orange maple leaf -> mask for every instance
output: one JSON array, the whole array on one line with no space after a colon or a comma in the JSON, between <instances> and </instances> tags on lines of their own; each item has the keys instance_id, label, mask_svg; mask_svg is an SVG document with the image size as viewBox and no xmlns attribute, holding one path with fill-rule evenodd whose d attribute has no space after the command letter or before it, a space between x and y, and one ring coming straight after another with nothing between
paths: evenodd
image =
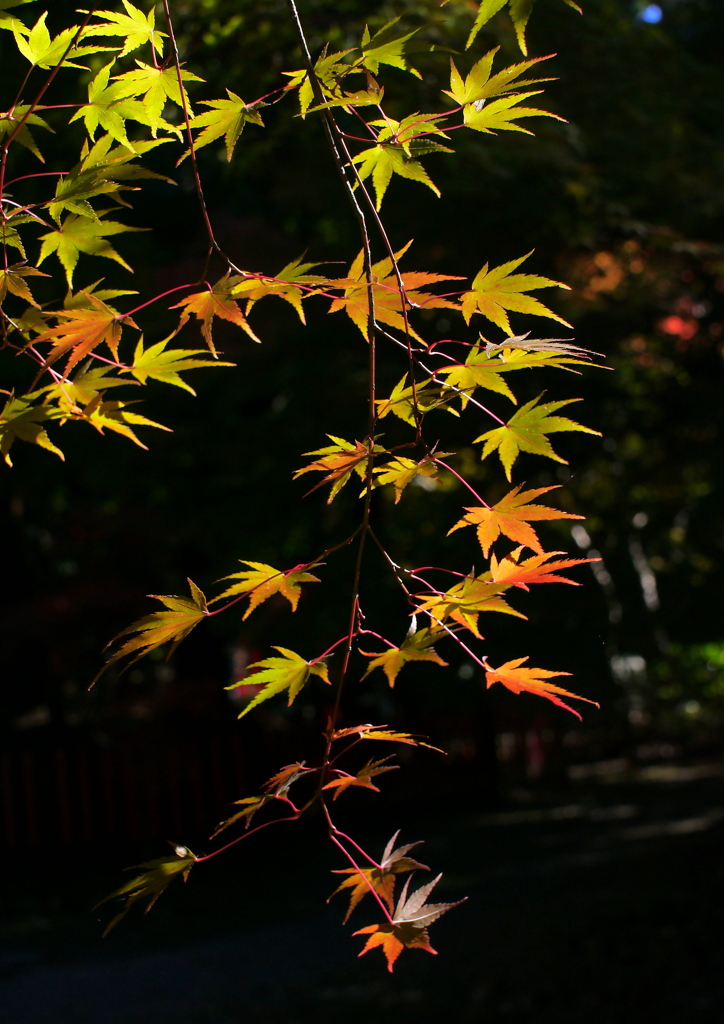
<instances>
[{"instance_id":1,"label":"orange maple leaf","mask_svg":"<svg viewBox=\"0 0 724 1024\"><path fill-rule=\"evenodd\" d=\"M379 866L371 868L351 868L334 870L333 873L348 876L328 898L327 903L338 893L346 889L352 889L349 905L343 922L348 920L352 912L366 894L373 890L381 897L391 913L394 905L393 901L395 876L401 873L416 870L430 870L427 866L406 855L416 846L420 845L420 841L394 848L399 834L399 829L388 843L383 853Z\"/></svg>"},{"instance_id":2,"label":"orange maple leaf","mask_svg":"<svg viewBox=\"0 0 724 1024\"><path fill-rule=\"evenodd\" d=\"M498 681L513 693L529 692L547 699L571 712L580 719L582 715L561 700L558 695L585 701L599 707L598 703L575 694L567 690L545 681L554 677L572 675L567 672L555 672L521 665L529 658L525 657L504 663L499 669L486 668L486 680L488 688Z\"/></svg>"},{"instance_id":3,"label":"orange maple leaf","mask_svg":"<svg viewBox=\"0 0 724 1024\"><path fill-rule=\"evenodd\" d=\"M379 793L378 787L371 782L373 777L391 770L395 770L400 766L384 764L391 758L387 757L376 761L370 761L355 775L345 773L340 775L322 787L324 790L335 789L333 799L336 800L340 795L351 787L362 787Z\"/></svg>"},{"instance_id":4,"label":"orange maple leaf","mask_svg":"<svg viewBox=\"0 0 724 1024\"><path fill-rule=\"evenodd\" d=\"M74 366L87 356L104 341L117 361L118 355L118 347L124 323L139 329L136 323L128 316L123 316L92 294L84 293L91 308L72 309L52 311L52 315L63 318L64 322L42 333L35 341L35 345L48 341L53 342L53 346L42 368L47 368L68 352L71 352L63 373L66 377Z\"/></svg>"},{"instance_id":5,"label":"orange maple leaf","mask_svg":"<svg viewBox=\"0 0 724 1024\"><path fill-rule=\"evenodd\" d=\"M343 309L364 335L368 339L369 306L367 281L365 276L363 252L360 252L352 264L347 277L331 280L327 284L327 288L344 289L344 294L332 301L329 313ZM393 260L389 257L372 265L374 309L375 320L405 332L405 319L403 315L403 298L397 276L393 271ZM404 308L460 308L457 302L418 290L427 285L449 280L463 280L460 276L418 272L408 272L400 274L405 294ZM396 262L402 257L412 243L408 242L403 248L394 254ZM409 334L419 341L418 335L408 324Z\"/></svg>"},{"instance_id":6,"label":"orange maple leaf","mask_svg":"<svg viewBox=\"0 0 724 1024\"><path fill-rule=\"evenodd\" d=\"M336 436L330 434L326 435L336 444L305 453L306 456L323 456L308 465L295 471L293 475L293 480L310 471L320 471L327 474L307 493L307 495L330 481L333 485L326 503L330 504L338 492L349 480L353 471L364 480L368 460L372 453L384 453L385 449L373 443L371 439L367 439L363 442L355 441L354 444Z\"/></svg>"},{"instance_id":7,"label":"orange maple leaf","mask_svg":"<svg viewBox=\"0 0 724 1024\"><path fill-rule=\"evenodd\" d=\"M564 576L557 575L557 571L578 565L601 560L597 558L548 560L565 552L546 552L535 555L521 562L518 561L522 548L519 547L498 562L495 555L491 556L490 578L496 583L520 587L527 590L529 583L563 582L570 585L579 586L580 584Z\"/></svg>"},{"instance_id":8,"label":"orange maple leaf","mask_svg":"<svg viewBox=\"0 0 724 1024\"><path fill-rule=\"evenodd\" d=\"M427 927L450 909L464 901L448 904L426 904L427 897L442 876L438 875L435 879L408 896L409 877L404 887L392 920L360 929L353 935L368 934L369 938L359 956L363 955L375 946L381 946L387 960L388 970L392 971L395 962L404 948L419 948L436 955L435 950L430 946Z\"/></svg>"},{"instance_id":9,"label":"orange maple leaf","mask_svg":"<svg viewBox=\"0 0 724 1024\"><path fill-rule=\"evenodd\" d=\"M214 316L233 322L239 326L256 342L261 342L251 328L237 303L231 296L233 285L228 274L212 287L200 292L195 292L170 308L183 308L177 331L181 329L188 321L192 314L201 321L201 332L212 354L217 355L212 338L212 328Z\"/></svg>"},{"instance_id":10,"label":"orange maple leaf","mask_svg":"<svg viewBox=\"0 0 724 1024\"><path fill-rule=\"evenodd\" d=\"M466 508L466 514L448 531L448 535L456 530L469 525L477 525L477 535L483 552L487 558L492 545L502 533L513 541L527 547L541 555L544 553L536 532L528 523L532 521L562 519L581 519L585 517L550 508L546 506L528 504L535 498L561 485L555 485L521 492L522 485L518 485L496 504L492 508L480 506Z\"/></svg>"}]
</instances>

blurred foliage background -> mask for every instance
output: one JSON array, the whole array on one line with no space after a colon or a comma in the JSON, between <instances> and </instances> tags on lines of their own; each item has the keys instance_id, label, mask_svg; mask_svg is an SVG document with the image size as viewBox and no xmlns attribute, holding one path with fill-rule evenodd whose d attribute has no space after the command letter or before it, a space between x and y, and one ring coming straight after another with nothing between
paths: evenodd
<instances>
[{"instance_id":1,"label":"blurred foliage background","mask_svg":"<svg viewBox=\"0 0 724 1024\"><path fill-rule=\"evenodd\" d=\"M574 325L577 343L605 354L608 370L532 381L526 400L548 386L550 398L581 396L581 421L603 433L603 440L568 436L561 448L570 465L552 469L529 456L520 465L528 487L562 483L562 507L587 515L585 527L557 523L544 530L546 546L601 555L593 571L577 570L584 587L534 595L524 605L531 622L485 622L492 663L529 653L533 663L574 672L573 689L602 703L580 729L527 696L486 695L472 667L446 649L452 669L403 673L393 697L373 678L349 696L368 717L445 732L461 759L484 764L495 732L513 734L534 723L562 734L571 751L608 752L661 743L706 748L719 734L724 706L722 442L724 311L722 67L717 45L724 29L724 8L715 0L662 0L655 23L629 0L588 0L583 18L561 3L539 0L528 27L530 55L556 54L544 103L568 122L538 121L534 136L455 136L456 155L428 160L442 199L414 183L392 182L383 213L393 244L416 240L402 267L473 276L486 260L496 265L534 249L530 270L569 282L573 290L547 298ZM234 730L251 753L278 749L258 736L288 736L292 758L296 731L317 743L319 710L301 700L289 711L267 705L241 726L223 689L258 652L280 642L312 657L342 632L351 573L346 552L333 559L292 617L285 602L269 602L244 625L233 611L196 631L170 663L148 659L122 679L110 673L89 693L107 639L150 607L144 593L182 593L187 575L203 587L235 569L239 557L284 566L306 561L342 537L356 511L352 492L326 506L321 491L302 501L305 481L290 482L301 453L322 446L324 433L362 437L366 418L365 345L352 326L311 303L306 330L286 304L267 301L250 314L262 346L220 323L215 338L236 369L195 373L196 398L158 385L143 410L174 430L145 437L147 453L120 439L67 430L65 464L27 445L3 473L2 522L5 574L0 636L5 687L2 727L7 748L78 735L91 748L174 737L192 745L203 735ZM314 116L302 122L290 100L265 110L265 129L247 128L230 166L213 145L199 154L207 201L222 246L242 267L274 273L295 256L349 263L360 247L356 229ZM279 85L281 72L301 64L284 0L178 0L173 6L186 67L207 79L191 100L235 91L248 102ZM434 0L401 0L392 4L308 0L301 6L313 50L346 48L396 15L441 49L419 56L420 81L387 68L385 83L391 111L433 110L448 82L448 48L467 70L473 57L462 56L474 5L457 0L441 8ZM154 228L119 242L144 296L199 277L207 248L188 161L177 170L162 146L153 165L178 183L149 182L134 199L130 223ZM455 559L466 572L471 552L467 530L445 539L465 496L448 485L432 491L410 488L397 507L381 492L373 512L396 558L428 564ZM371 626L400 642L406 630L405 606L371 554L363 598ZM505 64L520 60L511 24L503 12L481 32L472 54L500 45ZM460 455L478 487L496 499L504 493L502 473L470 447ZM460 325L435 311L424 327L431 337L455 337ZM4 97L13 90L15 59L8 39L0 39ZM392 350L381 361L383 387L399 380L405 361ZM167 334L173 320L162 310L146 321L148 338ZM69 164L59 137L48 168ZM128 288L128 275L113 265L106 280ZM62 27L65 5L54 3L50 16ZM186 345L199 340L188 326Z\"/></svg>"}]
</instances>

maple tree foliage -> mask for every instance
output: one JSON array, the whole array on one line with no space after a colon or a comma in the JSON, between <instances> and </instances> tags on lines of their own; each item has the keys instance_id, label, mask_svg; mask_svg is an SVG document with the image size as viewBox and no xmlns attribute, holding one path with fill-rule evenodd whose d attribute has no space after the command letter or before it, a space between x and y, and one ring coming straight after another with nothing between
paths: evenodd
<instances>
[{"instance_id":1,"label":"maple tree foliage","mask_svg":"<svg viewBox=\"0 0 724 1024\"><path fill-rule=\"evenodd\" d=\"M521 332L523 317L568 322L532 293L567 285L519 269L532 253L499 262L502 254L484 253L462 273L409 269L412 232L392 241L380 212L402 186L440 195L427 163L454 158L457 131L479 132L480 144L496 146L502 132L531 133L532 118L563 118L529 101L542 93L539 66L550 54L501 67L498 48L449 61L449 83L429 109L404 110L386 98L387 72L421 77L416 57L436 51L420 27L409 28L398 18L364 31L343 51L311 54L295 1L286 2L300 45L273 89L260 96L206 96L204 79L184 66L168 1L84 9L54 37L47 26L49 11L27 21L22 10L32 0L0 0L0 25L29 71L0 123L0 343L30 369L31 384L10 381L0 419L0 451L9 466L16 441L64 458L56 438L71 423L121 435L142 448L147 428L168 429L134 409L138 392L154 381L193 393L186 372L234 365L219 358L219 321L239 330L243 342L264 343L254 324L256 304L274 296L290 305L304 326L310 301L336 315L341 341L368 353L368 393L354 441L334 433L293 472L294 481L313 473L309 496L329 484L328 504L354 479L355 520L325 552L310 551L304 564L248 560L218 581L210 599L189 579L190 596L156 595L161 606L117 633L101 672L122 672L140 658L163 647L168 656L205 620L244 602L244 621L268 600L283 598L292 612L322 580L312 572L343 548L357 546L350 600L326 649L299 653L274 641L229 689L240 691L243 718L263 703L315 693L329 706L317 760L285 765L253 795L241 796L211 838L236 827L235 838L199 857L178 846L173 857L141 863L138 874L106 898L120 903L109 929L139 900L151 906L173 879L269 825L320 808L334 852L345 859L337 892L349 896L345 922L362 902L382 918L354 932L367 937L361 954L380 946L390 970L404 949L432 950L427 928L458 903L427 903L440 876L411 892L411 871L427 870L394 835L377 861L334 824L331 813L338 800L378 793L400 747L438 751L434 744L401 729L346 720L344 684L383 673L391 689L403 670L411 680L422 663L444 669L449 665L437 648L460 644L493 684L536 695L578 715L562 697L592 702L549 681L568 672L532 667L519 655L493 669L481 647L481 614L495 612L526 619L508 600L538 583L579 584L563 572L594 560L548 550L532 523L581 517L535 501L555 488L514 486L492 506L465 480L460 450L444 451L445 413L457 417L484 459L497 452L508 480L529 454L564 463L548 437L555 432L598 432L558 413L577 398L517 400L515 371L582 370L594 355L570 338L538 338ZM277 105L299 124L320 122L361 239L358 254L340 253L345 275L329 277L302 255L271 275L220 248L204 196L203 150L229 160L272 130L267 108ZM103 267L130 274L121 236L147 227L126 223L134 192L148 179L171 184L175 167L185 162L196 188L208 244L199 277L138 300L135 289L104 286ZM430 489L443 484L471 493L449 533L473 525L484 564L480 568L403 567L378 535L372 493L384 487L399 505L416 482ZM372 543L399 590L403 611L398 628L374 622L374 610L360 610L360 586ZM491 19L507 7L523 56L533 0L483 0L473 9L468 48ZM82 137L63 170L15 174L17 152L42 167L44 138L69 126ZM454 337L430 342L428 314L436 309L455 319ZM74 104L55 91L60 71L78 73ZM377 360L384 351L397 381L389 394L382 390ZM369 741L393 751L360 764L353 758ZM148 158L174 154L168 176L150 168ZM165 336L145 312L152 304L168 322ZM178 347L176 338L190 333L195 347ZM396 876L408 875L395 904ZM480 325L498 332L492 339L476 333ZM391 424L406 434L398 445ZM371 626L396 635L398 644ZM47 184L43 199L33 187Z\"/></svg>"}]
</instances>

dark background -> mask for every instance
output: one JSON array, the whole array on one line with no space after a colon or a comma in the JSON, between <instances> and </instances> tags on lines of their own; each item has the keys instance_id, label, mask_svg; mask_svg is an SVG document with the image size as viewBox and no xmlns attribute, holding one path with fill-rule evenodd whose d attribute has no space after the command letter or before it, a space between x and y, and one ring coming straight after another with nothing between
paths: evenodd
<instances>
[{"instance_id":1,"label":"dark background","mask_svg":"<svg viewBox=\"0 0 724 1024\"><path fill-rule=\"evenodd\" d=\"M285 601L269 601L245 624L234 610L197 629L171 661L149 658L123 677L111 671L88 693L109 637L152 607L145 593L182 593L187 575L205 589L246 558L284 566L307 560L342 537L357 513L351 486L330 506L289 479L303 452L322 446L326 431L350 438L365 433L366 346L344 318L310 302L306 330L286 304L265 299L250 315L261 346L219 323L215 341L236 367L193 374L197 397L151 384L142 410L174 430L142 434L149 451L69 425L61 434L67 462L18 443L1 491L5 583L0 627L4 686L0 778L6 871L4 986L13 1021L227 1022L246 1020L414 1019L604 1021L631 1010L667 1020L720 1019L722 992L715 971L720 900L720 753L724 660L720 566L722 555L721 392L724 327L721 71L722 7L713 0L663 3L660 24L645 23L636 4L591 0L582 18L560 3L539 2L528 26L531 55L557 52L543 104L569 121L534 121L535 136L455 134L456 155L426 161L443 199L414 183L392 182L382 213L395 246L416 240L402 268L465 274L535 251L526 267L572 284L572 291L542 297L575 326L576 341L603 354L612 370L531 380L529 394L584 397L574 416L604 435L559 438L568 467L523 456L519 465L529 487L565 483L560 505L588 518L575 543L567 524L544 524L545 546L602 555L597 572L575 570L581 589L561 587L525 604L530 620L485 623L492 664L530 653L531 663L572 671L571 689L601 703L582 722L531 697L486 691L473 667L443 648L451 668L403 672L393 694L374 676L347 696L348 720L384 721L431 736L450 756L418 752L382 781L384 794L350 798L350 828L376 850L400 826L406 839L429 836L423 860L446 872L440 899L472 898L432 930L439 959L406 952L390 980L377 953L355 962L356 945L339 928L342 900L320 917L336 861L314 819L284 839L258 839L195 871L186 889L168 893L146 920L124 922L102 947L92 904L118 885L118 868L164 854L166 839L201 850L231 801L248 794L283 763L318 754L324 694L302 695L291 709L272 701L240 723L223 687L238 678L238 667L280 642L311 658L344 630L352 557L342 552L323 571L324 586L308 588L294 617ZM247 127L229 167L214 145L200 154L207 201L222 246L244 267L273 273L306 249L310 260L352 260L360 245L317 122L293 118L291 101L264 111L266 128ZM188 67L209 80L193 95L215 97L228 87L249 101L279 84L279 72L301 66L283 2L177 3L178 32ZM206 245L188 163L177 171L161 146L155 167L179 184L145 183L125 221L154 231L116 239L143 297L199 277ZM397 508L381 493L372 514L396 558L469 567L469 530L444 538L463 501L461 491L409 489ZM430 41L462 51L472 15L464 4L407 3L388 6L310 2L302 8L314 52L354 45L362 29L400 13ZM384 78L391 110L432 109L447 81L447 54L420 56L421 82L389 68ZM400 642L407 611L372 553L363 597L373 628ZM476 487L497 498L503 493L500 467L468 447L461 461ZM504 13L475 43L476 56L500 43L505 64L521 59ZM152 308L143 322L150 340L171 330L173 315ZM404 359L385 352L379 375L390 388L404 372ZM64 138L48 143L48 167L64 167ZM107 283L130 288L128 275L109 262ZM423 327L444 338L452 325L435 315ZM2 38L0 60L13 68L12 46ZM77 284L91 273L80 259Z\"/></svg>"}]
</instances>

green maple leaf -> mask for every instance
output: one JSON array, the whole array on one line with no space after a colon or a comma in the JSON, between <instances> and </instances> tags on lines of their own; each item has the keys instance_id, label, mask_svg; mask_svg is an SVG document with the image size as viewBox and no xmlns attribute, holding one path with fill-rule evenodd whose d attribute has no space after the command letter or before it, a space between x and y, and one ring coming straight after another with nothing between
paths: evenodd
<instances>
[{"instance_id":1,"label":"green maple leaf","mask_svg":"<svg viewBox=\"0 0 724 1024\"><path fill-rule=\"evenodd\" d=\"M408 72L418 78L422 77L418 71L409 64L408 58L411 53L429 51L435 48L430 44L422 43L418 41L412 42L413 38L420 30L419 28L408 31L396 27L400 16L387 23L371 37L367 26L364 31L360 46L363 55L359 64L376 75L380 64L385 64Z\"/></svg>"},{"instance_id":2,"label":"green maple leaf","mask_svg":"<svg viewBox=\"0 0 724 1024\"><path fill-rule=\"evenodd\" d=\"M501 97L487 103L482 100L464 107L464 122L469 128L486 133L494 133L501 130L510 130L532 135L532 132L515 123L516 119L537 116L551 117L560 121L565 119L548 111L531 107L520 107L516 105L531 96L539 95L540 89Z\"/></svg>"},{"instance_id":3,"label":"green maple leaf","mask_svg":"<svg viewBox=\"0 0 724 1024\"><path fill-rule=\"evenodd\" d=\"M465 363L442 368L435 375L446 375L446 385L460 391L462 408L465 409L473 392L479 387L504 395L517 405L515 397L501 374L517 367L507 365L498 358L492 358L486 353L482 352L477 345L472 347Z\"/></svg>"},{"instance_id":4,"label":"green maple leaf","mask_svg":"<svg viewBox=\"0 0 724 1024\"><path fill-rule=\"evenodd\" d=\"M11 113L0 114L0 142L6 135L11 136L17 131L13 140L31 151L40 161L45 162L38 149L33 136L29 130L28 125L38 126L52 132L50 125L41 117L34 113L27 113L30 109L29 105L16 105ZM23 126L17 130L21 121Z\"/></svg>"},{"instance_id":5,"label":"green maple leaf","mask_svg":"<svg viewBox=\"0 0 724 1024\"><path fill-rule=\"evenodd\" d=\"M517 81L522 74L541 61L549 59L552 55L545 56L509 66L491 78L492 63L500 47L496 47L483 56L471 69L464 82L451 58L450 90L442 91L461 106L475 103L508 93L516 89L553 80L548 78L525 80L521 82Z\"/></svg>"},{"instance_id":6,"label":"green maple leaf","mask_svg":"<svg viewBox=\"0 0 724 1024\"><path fill-rule=\"evenodd\" d=\"M413 391L413 386L407 386L407 373L396 385L388 399L375 400L378 420L391 413L412 426L416 426L415 413L424 414L435 408L447 406L451 396L441 393L441 387L430 379L417 383ZM447 410L455 415L459 415L453 409Z\"/></svg>"},{"instance_id":7,"label":"green maple leaf","mask_svg":"<svg viewBox=\"0 0 724 1024\"><path fill-rule=\"evenodd\" d=\"M546 403L542 405L537 404L542 396L538 396L519 409L505 425L486 432L474 440L484 442L481 458L485 458L497 449L508 479L511 480L511 468L521 451L545 456L561 463L567 464L565 460L555 453L547 436L550 432L569 431L579 431L601 436L599 432L581 425L565 417L552 415L559 409L581 399L575 399Z\"/></svg>"},{"instance_id":8,"label":"green maple leaf","mask_svg":"<svg viewBox=\"0 0 724 1024\"><path fill-rule=\"evenodd\" d=\"M73 63L69 58L107 51L108 47L78 45L80 37L77 43L71 46L72 41L78 34L78 26L69 27L52 39L45 23L48 12L45 11L30 31L16 23L13 27L14 37L19 50L33 65L47 70L62 62L63 66L87 70L85 66ZM80 36L88 34L85 29Z\"/></svg>"},{"instance_id":9,"label":"green maple leaf","mask_svg":"<svg viewBox=\"0 0 724 1024\"><path fill-rule=\"evenodd\" d=\"M304 299L314 292L309 286L326 283L327 279L320 275L311 275L306 272L320 265L316 263L302 263L300 257L285 266L274 278L238 277L230 279L232 297L247 299L246 314L256 302L266 296L275 295L291 304L296 311L302 323L306 323L302 303Z\"/></svg>"},{"instance_id":10,"label":"green maple leaf","mask_svg":"<svg viewBox=\"0 0 724 1024\"><path fill-rule=\"evenodd\" d=\"M80 119L84 120L89 139L94 140L96 130L100 127L129 150L135 153L135 145L128 140L125 127L125 120L130 119L151 127L154 135L159 126L178 133L178 129L154 114L145 104L135 99L129 98L127 85L124 91L124 83L116 81L109 86L109 78L113 63L102 68L88 85L88 103L84 105L70 118L70 122Z\"/></svg>"},{"instance_id":11,"label":"green maple leaf","mask_svg":"<svg viewBox=\"0 0 724 1024\"><path fill-rule=\"evenodd\" d=\"M327 55L326 45L314 66L315 76L323 96L329 99L338 99L342 96L340 84L341 80L349 74L359 70L349 64L341 62L341 58L352 52L353 48ZM287 88L299 88L300 115L304 118L314 100L314 92L306 69L299 69L291 72L282 73L291 80Z\"/></svg>"},{"instance_id":12,"label":"green maple leaf","mask_svg":"<svg viewBox=\"0 0 724 1024\"><path fill-rule=\"evenodd\" d=\"M0 269L0 305L3 302L8 292L13 294L39 309L41 308L34 298L24 278L31 276L49 276L30 266L21 263L9 266L6 270Z\"/></svg>"},{"instance_id":13,"label":"green maple leaf","mask_svg":"<svg viewBox=\"0 0 724 1024\"><path fill-rule=\"evenodd\" d=\"M194 141L194 146L197 150L224 135L228 162L230 162L233 151L246 123L251 122L263 127L263 122L257 110L249 106L235 93L227 89L228 100L221 99L210 101L200 101L202 105L208 106L212 109L193 118L190 122L191 129L203 129ZM179 163L189 154L188 149L180 159Z\"/></svg>"},{"instance_id":14,"label":"green maple leaf","mask_svg":"<svg viewBox=\"0 0 724 1024\"><path fill-rule=\"evenodd\" d=\"M359 651L365 656L372 659L362 679L366 678L374 669L381 668L387 677L390 687L394 687L398 674L405 665L411 662L418 661L433 662L441 666L448 666L446 662L431 648L433 644L445 637L446 633L443 629L433 630L423 628L405 639L400 648L393 647L381 653L370 653Z\"/></svg>"},{"instance_id":15,"label":"green maple leaf","mask_svg":"<svg viewBox=\"0 0 724 1024\"><path fill-rule=\"evenodd\" d=\"M158 53L162 53L163 46L162 40L167 34L155 28L155 6L146 14L126 0L122 0L126 15L106 10L94 11L95 16L109 19L104 23L90 25L85 31L85 35L113 35L125 37L125 43L119 56L125 56L142 45L150 43ZM78 13L88 13L86 10Z\"/></svg>"},{"instance_id":16,"label":"green maple leaf","mask_svg":"<svg viewBox=\"0 0 724 1024\"><path fill-rule=\"evenodd\" d=\"M34 1L32 0L0 0L0 29L6 29L12 31L17 31L25 35L29 34L29 30L25 25L12 15L8 15L2 12Z\"/></svg>"},{"instance_id":17,"label":"green maple leaf","mask_svg":"<svg viewBox=\"0 0 724 1024\"><path fill-rule=\"evenodd\" d=\"M427 138L420 140L419 136L437 135L447 138L444 132L437 126L440 116L415 113L398 122L390 118L369 122L380 129L376 146L368 148L353 158L353 163L359 164L358 176L363 180L371 175L376 194L376 205L378 210L393 174L425 184L439 197L440 192L416 157L435 152L453 152L450 148Z\"/></svg>"},{"instance_id":18,"label":"green maple leaf","mask_svg":"<svg viewBox=\"0 0 724 1024\"><path fill-rule=\"evenodd\" d=\"M151 126L154 131L163 124L161 115L168 100L187 111L190 117L194 114L185 88L182 95L179 85L176 67L157 68L136 60L137 69L114 77L114 81L120 85L119 97L141 97ZM188 71L181 69L181 80L203 82L202 78Z\"/></svg>"},{"instance_id":19,"label":"green maple leaf","mask_svg":"<svg viewBox=\"0 0 724 1024\"><path fill-rule=\"evenodd\" d=\"M241 681L225 688L232 689L240 685L259 684L264 687L241 712L239 719L260 703L284 691L288 691L288 706L292 703L311 675L316 675L329 683L326 665L322 663L307 662L296 653L283 647L275 646L275 650L281 653L282 657L270 657L249 666L249 673Z\"/></svg>"},{"instance_id":20,"label":"green maple leaf","mask_svg":"<svg viewBox=\"0 0 724 1024\"><path fill-rule=\"evenodd\" d=\"M416 462L403 456L396 456L384 465L374 468L373 472L376 476L374 487L392 484L395 492L395 505L399 502L403 491L416 476L421 475L434 480L438 478L438 470L433 456L427 455L421 460ZM442 457L450 453L436 453L437 458Z\"/></svg>"},{"instance_id":21,"label":"green maple leaf","mask_svg":"<svg viewBox=\"0 0 724 1024\"><path fill-rule=\"evenodd\" d=\"M42 423L54 418L52 412L43 406L33 405L26 395L18 399L11 395L0 414L0 452L8 466L13 466L9 453L15 440L20 440L37 445L57 455L63 460L65 455L51 442Z\"/></svg>"},{"instance_id":22,"label":"green maple leaf","mask_svg":"<svg viewBox=\"0 0 724 1024\"><path fill-rule=\"evenodd\" d=\"M179 387L195 395L193 388L180 376L180 372L196 368L209 367L234 366L233 363L197 357L206 354L206 350L174 349L166 351L166 346L170 339L165 339L145 349L142 336L136 347L133 364L130 368L130 372L143 385L149 378Z\"/></svg>"},{"instance_id":23,"label":"green maple leaf","mask_svg":"<svg viewBox=\"0 0 724 1024\"><path fill-rule=\"evenodd\" d=\"M472 281L472 290L463 294L461 301L463 314L468 324L474 312L480 312L508 334L512 333L506 310L549 317L569 327L568 322L554 313L538 300L526 293L532 290L550 287L569 288L564 284L538 275L528 274L511 274L515 269L530 256L532 252L522 257L489 270L487 263Z\"/></svg>"},{"instance_id":24,"label":"green maple leaf","mask_svg":"<svg viewBox=\"0 0 724 1024\"><path fill-rule=\"evenodd\" d=\"M136 621L116 635L110 643L114 643L121 638L132 633L138 634L126 641L108 658L105 665L92 682L95 683L102 673L112 664L125 657L132 656L123 668L124 672L136 661L151 651L167 643L171 644L167 657L171 656L181 642L208 613L206 599L201 590L189 579L191 598L165 595L148 595L163 603L165 610L155 612Z\"/></svg>"},{"instance_id":25,"label":"green maple leaf","mask_svg":"<svg viewBox=\"0 0 724 1024\"><path fill-rule=\"evenodd\" d=\"M176 877L182 877L186 880L192 867L196 860L195 856L185 847L175 847L175 859L162 858L142 863L126 870L142 869L142 873L120 887L108 896L99 901L94 910L110 900L121 897L123 901L122 907L103 932L104 936L126 915L135 902L142 900L148 900L146 911L150 910L159 897Z\"/></svg>"},{"instance_id":26,"label":"green maple leaf","mask_svg":"<svg viewBox=\"0 0 724 1024\"><path fill-rule=\"evenodd\" d=\"M527 55L527 48L525 38L525 31L535 0L481 0L477 13L466 44L466 49L468 49L484 25L507 4L509 4L509 11L521 51ZM581 9L574 0L562 0L566 5L581 13Z\"/></svg>"},{"instance_id":27,"label":"green maple leaf","mask_svg":"<svg viewBox=\"0 0 724 1024\"><path fill-rule=\"evenodd\" d=\"M142 228L131 227L112 221L102 221L101 219L107 211L98 211L98 221L72 214L67 215L59 227L40 237L43 243L38 263L42 263L49 255L55 253L65 269L69 287L72 287L72 278L80 253L112 259L131 272L131 268L115 250L107 240L106 236L123 232L147 230Z\"/></svg>"}]
</instances>

